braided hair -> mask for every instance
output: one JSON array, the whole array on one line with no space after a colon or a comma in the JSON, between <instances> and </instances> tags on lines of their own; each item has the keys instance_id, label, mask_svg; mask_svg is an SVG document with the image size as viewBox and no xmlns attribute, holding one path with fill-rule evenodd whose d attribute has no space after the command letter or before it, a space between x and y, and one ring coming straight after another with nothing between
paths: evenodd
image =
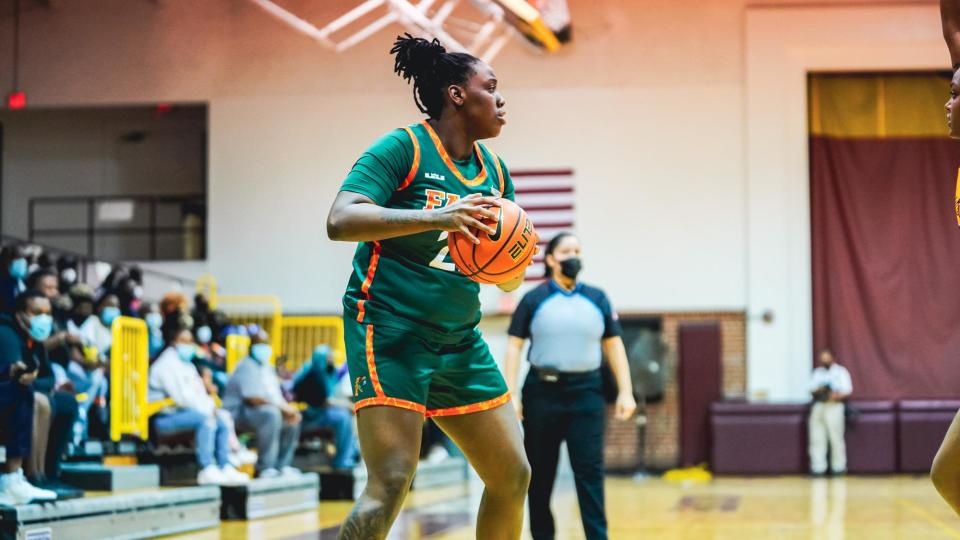
<instances>
[{"instance_id":1,"label":"braided hair","mask_svg":"<svg viewBox=\"0 0 960 540\"><path fill-rule=\"evenodd\" d=\"M473 65L480 60L470 54L457 52L449 53L435 37L432 41L413 37L408 33L403 36L398 36L390 52L395 56L394 71L409 83L412 78L414 99L419 110L434 119L439 119L445 106L444 93L449 86L464 84L474 71Z\"/></svg>"}]
</instances>

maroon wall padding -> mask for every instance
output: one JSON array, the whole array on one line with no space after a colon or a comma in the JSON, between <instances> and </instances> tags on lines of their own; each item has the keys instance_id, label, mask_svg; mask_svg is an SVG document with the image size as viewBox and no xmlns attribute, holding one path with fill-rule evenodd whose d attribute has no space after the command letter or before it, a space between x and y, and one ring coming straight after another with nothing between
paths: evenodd
<instances>
[{"instance_id":1,"label":"maroon wall padding","mask_svg":"<svg viewBox=\"0 0 960 540\"><path fill-rule=\"evenodd\" d=\"M925 473L929 472L935 455L960 405L960 401L952 400L906 400L899 403L898 414L899 470L906 473Z\"/></svg>"},{"instance_id":2,"label":"maroon wall padding","mask_svg":"<svg viewBox=\"0 0 960 540\"><path fill-rule=\"evenodd\" d=\"M806 422L808 405L804 404L761 404L739 403L714 403L711 407L711 421L713 437L711 465L716 474L798 474L806 471Z\"/></svg>"},{"instance_id":3,"label":"maroon wall padding","mask_svg":"<svg viewBox=\"0 0 960 540\"><path fill-rule=\"evenodd\" d=\"M695 323L682 323L679 327L678 351L679 357L678 373L680 406L680 434L681 466L691 466L708 462L710 455L710 408L712 403L722 398L722 351L721 332L719 322L699 322Z\"/></svg>"},{"instance_id":4,"label":"maroon wall padding","mask_svg":"<svg viewBox=\"0 0 960 540\"><path fill-rule=\"evenodd\" d=\"M839 361L851 371L854 398L863 399L960 399L960 295L960 234L954 213L955 184L960 163L960 143L946 138L836 139L811 136L810 145L814 343L816 348L832 347Z\"/></svg>"},{"instance_id":5,"label":"maroon wall padding","mask_svg":"<svg viewBox=\"0 0 960 540\"><path fill-rule=\"evenodd\" d=\"M847 470L851 473L894 473L897 469L897 455L896 404L892 401L851 401L850 404L858 413L855 418L846 424L845 437L847 456Z\"/></svg>"}]
</instances>

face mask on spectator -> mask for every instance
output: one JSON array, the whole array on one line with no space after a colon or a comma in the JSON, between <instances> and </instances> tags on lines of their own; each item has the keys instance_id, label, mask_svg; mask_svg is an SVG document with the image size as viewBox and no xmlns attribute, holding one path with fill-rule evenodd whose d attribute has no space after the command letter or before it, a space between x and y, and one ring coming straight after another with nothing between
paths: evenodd
<instances>
[{"instance_id":1,"label":"face mask on spectator","mask_svg":"<svg viewBox=\"0 0 960 540\"><path fill-rule=\"evenodd\" d=\"M149 329L158 329L162 326L163 318L161 314L157 312L151 312L145 315L145 321Z\"/></svg>"},{"instance_id":2,"label":"face mask on spectator","mask_svg":"<svg viewBox=\"0 0 960 540\"><path fill-rule=\"evenodd\" d=\"M195 356L196 348L195 344L186 344L180 343L175 346L178 354L182 361L187 362L191 362Z\"/></svg>"},{"instance_id":3,"label":"face mask on spectator","mask_svg":"<svg viewBox=\"0 0 960 540\"><path fill-rule=\"evenodd\" d=\"M29 332L31 337L36 341L45 341L52 334L53 318L47 314L39 314L34 316L30 320L30 327Z\"/></svg>"},{"instance_id":4,"label":"face mask on spectator","mask_svg":"<svg viewBox=\"0 0 960 540\"><path fill-rule=\"evenodd\" d=\"M207 344L211 341L212 337L212 329L208 326L203 326L198 328L196 332L197 341L201 344Z\"/></svg>"},{"instance_id":5,"label":"face mask on spectator","mask_svg":"<svg viewBox=\"0 0 960 540\"><path fill-rule=\"evenodd\" d=\"M77 277L77 273L75 269L71 268L66 268L60 273L61 280L68 284L72 284L76 282Z\"/></svg>"},{"instance_id":6,"label":"face mask on spectator","mask_svg":"<svg viewBox=\"0 0 960 540\"><path fill-rule=\"evenodd\" d=\"M9 267L9 274L14 278L20 280L24 279L28 274L29 266L27 260L22 257L12 260Z\"/></svg>"},{"instance_id":7,"label":"face mask on spectator","mask_svg":"<svg viewBox=\"0 0 960 540\"><path fill-rule=\"evenodd\" d=\"M111 326L114 321L121 315L121 311L118 307L108 306L101 311L100 317L102 321L105 326Z\"/></svg>"},{"instance_id":8,"label":"face mask on spectator","mask_svg":"<svg viewBox=\"0 0 960 540\"><path fill-rule=\"evenodd\" d=\"M272 355L272 348L269 344L263 343L259 343L252 346L250 350L252 356L258 363L267 363Z\"/></svg>"},{"instance_id":9,"label":"face mask on spectator","mask_svg":"<svg viewBox=\"0 0 960 540\"><path fill-rule=\"evenodd\" d=\"M133 288L132 294L135 299L141 299L143 296L143 289L141 286L137 286Z\"/></svg>"}]
</instances>

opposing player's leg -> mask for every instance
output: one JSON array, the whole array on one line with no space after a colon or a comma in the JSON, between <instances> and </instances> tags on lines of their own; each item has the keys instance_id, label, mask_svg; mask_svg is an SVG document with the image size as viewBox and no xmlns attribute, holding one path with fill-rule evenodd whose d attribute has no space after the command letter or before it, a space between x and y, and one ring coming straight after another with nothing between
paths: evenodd
<instances>
[{"instance_id":1,"label":"opposing player's leg","mask_svg":"<svg viewBox=\"0 0 960 540\"><path fill-rule=\"evenodd\" d=\"M484 483L485 487L478 516L476 534L477 539L512 540L520 539L523 517L523 508L530 477L530 468L525 455L519 425L512 406L508 403L492 409L466 415L435 417L435 421L461 449Z\"/></svg>"},{"instance_id":2,"label":"opposing player's leg","mask_svg":"<svg viewBox=\"0 0 960 540\"><path fill-rule=\"evenodd\" d=\"M931 471L931 478L935 487L948 504L960 515L960 412L955 417L934 459Z\"/></svg>"},{"instance_id":3,"label":"opposing player's leg","mask_svg":"<svg viewBox=\"0 0 960 540\"><path fill-rule=\"evenodd\" d=\"M358 432L362 454L368 473L367 485L341 528L338 538L344 540L377 540L385 538L398 514L411 483L419 458L423 413L394 407L372 406L359 410L357 414Z\"/></svg>"}]
</instances>

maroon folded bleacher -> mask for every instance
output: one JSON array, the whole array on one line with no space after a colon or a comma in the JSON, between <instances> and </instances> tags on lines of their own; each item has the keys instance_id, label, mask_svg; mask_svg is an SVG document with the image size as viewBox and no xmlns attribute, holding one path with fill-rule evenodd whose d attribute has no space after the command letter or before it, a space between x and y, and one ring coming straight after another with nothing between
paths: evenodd
<instances>
[{"instance_id":1,"label":"maroon folded bleacher","mask_svg":"<svg viewBox=\"0 0 960 540\"><path fill-rule=\"evenodd\" d=\"M726 403L720 402L711 405L711 423L713 438L711 467L714 472L720 474L797 474L805 471L805 451L807 404L774 404Z\"/></svg>"},{"instance_id":2,"label":"maroon folded bleacher","mask_svg":"<svg viewBox=\"0 0 960 540\"><path fill-rule=\"evenodd\" d=\"M906 473L925 473L929 471L934 457L947 430L960 406L960 400L904 400L899 403L898 414L899 470Z\"/></svg>"},{"instance_id":3,"label":"maroon folded bleacher","mask_svg":"<svg viewBox=\"0 0 960 540\"><path fill-rule=\"evenodd\" d=\"M850 405L859 413L846 426L845 435L847 458L847 468L849 473L894 473L897 469L897 458L896 405L894 401L885 400L881 401L851 401Z\"/></svg>"}]
</instances>

